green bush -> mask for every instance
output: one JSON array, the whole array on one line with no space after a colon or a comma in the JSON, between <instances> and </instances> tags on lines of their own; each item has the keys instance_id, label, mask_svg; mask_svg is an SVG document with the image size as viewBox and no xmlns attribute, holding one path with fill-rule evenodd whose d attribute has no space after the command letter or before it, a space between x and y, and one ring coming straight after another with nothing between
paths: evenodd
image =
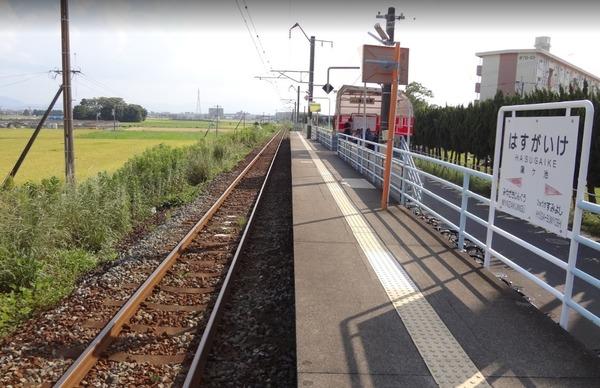
<instances>
[{"instance_id":1,"label":"green bush","mask_svg":"<svg viewBox=\"0 0 600 388\"><path fill-rule=\"evenodd\" d=\"M223 144L216 144L213 149L213 158L217 161L222 161L225 156L225 148Z\"/></svg>"},{"instance_id":2,"label":"green bush","mask_svg":"<svg viewBox=\"0 0 600 388\"><path fill-rule=\"evenodd\" d=\"M0 335L9 331L18 323L34 312L51 306L73 290L78 278L101 262L115 257L114 247L116 243L157 209L177 206L192 201L207 183L218 174L233 168L240 159L272 133L273 127L259 131L250 129L204 139L191 146L180 148L173 148L163 145L156 146L129 160L114 174L102 173L75 186L65 185L56 177L46 179L38 184L29 182L19 186L10 183L0 190Z\"/></svg>"},{"instance_id":3,"label":"green bush","mask_svg":"<svg viewBox=\"0 0 600 388\"><path fill-rule=\"evenodd\" d=\"M195 147L191 149L190 148L188 157L189 161L186 171L186 179L189 184L195 186L206 182L210 177L213 166L213 161L208 153L208 149L205 147Z\"/></svg>"}]
</instances>

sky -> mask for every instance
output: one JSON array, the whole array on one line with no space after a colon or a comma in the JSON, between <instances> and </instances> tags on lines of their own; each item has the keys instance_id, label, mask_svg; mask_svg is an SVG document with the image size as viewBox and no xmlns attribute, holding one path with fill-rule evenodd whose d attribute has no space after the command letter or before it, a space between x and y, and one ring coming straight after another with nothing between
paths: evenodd
<instances>
[{"instance_id":1,"label":"sky","mask_svg":"<svg viewBox=\"0 0 600 388\"><path fill-rule=\"evenodd\" d=\"M306 94L307 83L296 83L302 73L286 73L296 80L256 78L278 76L270 70L308 71L310 45L301 30L289 28L297 21L307 34L334 43L318 43L315 52L315 85L325 84L329 66L361 66L363 44L379 44L367 34L376 22L385 23L375 15L391 6L407 18L396 23L396 40L410 49L409 81L418 81L433 91L431 102L440 105L467 104L475 99L476 66L481 62L475 52L505 49L533 48L535 36L550 36L552 53L600 77L600 59L596 48L600 38L600 2L577 0L567 1L466 1L421 1L241 0L164 1L156 0L69 0L72 66L81 72L73 81L74 105L83 98L102 96L118 96L154 111L195 112L199 89L202 113L219 104L227 112L271 113L290 109L297 85L301 85L301 98ZM60 84L60 78L48 71L61 67L59 0L0 0L0 101L14 99L33 107L46 107ZM361 70L332 70L330 82L336 89L345 84L361 84ZM314 95L325 113L335 111L335 93L328 95L316 85ZM301 81L309 80L305 72Z\"/></svg>"}]
</instances>

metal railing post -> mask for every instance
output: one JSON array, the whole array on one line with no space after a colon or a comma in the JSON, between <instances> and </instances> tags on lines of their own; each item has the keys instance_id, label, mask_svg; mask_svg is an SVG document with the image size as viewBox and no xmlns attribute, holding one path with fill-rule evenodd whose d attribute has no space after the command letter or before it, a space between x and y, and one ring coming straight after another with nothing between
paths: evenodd
<instances>
[{"instance_id":1,"label":"metal railing post","mask_svg":"<svg viewBox=\"0 0 600 388\"><path fill-rule=\"evenodd\" d=\"M488 212L488 223L486 235L486 243L484 257L484 268L489 268L491 264L491 253L493 238L493 226L495 223L495 216L498 184L499 174L500 154L504 124L504 114L506 110L506 107L502 107L498 110L497 117L494 157L493 166L493 175L490 196L490 200ZM515 117L515 112L511 110L511 117Z\"/></svg>"},{"instance_id":2,"label":"metal railing post","mask_svg":"<svg viewBox=\"0 0 600 388\"><path fill-rule=\"evenodd\" d=\"M563 300L559 323L566 331L568 328L569 312L570 308L568 304L571 300L573 291L574 275L573 271L576 267L579 243L575 237L580 235L583 215L583 211L580 205L584 199L584 194L587 187L587 175L589 159L589 152L591 140L591 130L584 132L584 136L582 140L582 150L588 150L588 156L580 160L577 189L571 238L565 284ZM592 122L594 115L594 109L591 103L587 100L584 128L592 128ZM565 115L570 117L571 113L571 108L567 108Z\"/></svg>"},{"instance_id":3,"label":"metal railing post","mask_svg":"<svg viewBox=\"0 0 600 388\"><path fill-rule=\"evenodd\" d=\"M364 170L363 166L364 152L364 144L361 139L358 143L357 141L357 150L359 153L360 171L361 175L362 174Z\"/></svg>"},{"instance_id":4,"label":"metal railing post","mask_svg":"<svg viewBox=\"0 0 600 388\"><path fill-rule=\"evenodd\" d=\"M408 169L406 167L406 160L402 160L402 171L401 198L401 202L402 206L406 206L406 198L405 194L406 188L407 183L406 182L408 173Z\"/></svg>"},{"instance_id":5,"label":"metal railing post","mask_svg":"<svg viewBox=\"0 0 600 388\"><path fill-rule=\"evenodd\" d=\"M462 196L461 203L461 209L459 225L458 244L458 249L463 251L464 247L465 232L466 224L466 213L468 205L468 199L467 192L469 189L470 178L470 174L464 173L463 174Z\"/></svg>"}]
</instances>

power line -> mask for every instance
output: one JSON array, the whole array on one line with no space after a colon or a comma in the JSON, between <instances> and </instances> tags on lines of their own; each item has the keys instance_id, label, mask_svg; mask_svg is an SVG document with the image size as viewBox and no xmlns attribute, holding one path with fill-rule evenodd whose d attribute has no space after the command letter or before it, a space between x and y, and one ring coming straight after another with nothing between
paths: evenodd
<instances>
[{"instance_id":1,"label":"power line","mask_svg":"<svg viewBox=\"0 0 600 388\"><path fill-rule=\"evenodd\" d=\"M352 85L354 85L362 75L362 73L359 73L359 74L351 84Z\"/></svg>"},{"instance_id":2,"label":"power line","mask_svg":"<svg viewBox=\"0 0 600 388\"><path fill-rule=\"evenodd\" d=\"M0 85L0 87L6 87L19 84L22 83L32 80L32 79L40 77L40 76L45 73L41 73L27 78L15 81L10 82L5 84Z\"/></svg>"},{"instance_id":3,"label":"power line","mask_svg":"<svg viewBox=\"0 0 600 388\"><path fill-rule=\"evenodd\" d=\"M108 92L117 96L120 96L125 97L125 94L120 92L120 91L108 86L108 85L101 82L92 78L88 75L85 73L80 73L87 81Z\"/></svg>"},{"instance_id":4,"label":"power line","mask_svg":"<svg viewBox=\"0 0 600 388\"><path fill-rule=\"evenodd\" d=\"M25 76L39 75L47 73L48 72L45 71L41 72L24 73L16 74L0 74L0 78L13 78Z\"/></svg>"},{"instance_id":5,"label":"power line","mask_svg":"<svg viewBox=\"0 0 600 388\"><path fill-rule=\"evenodd\" d=\"M76 79L76 80L79 85L83 86L91 91L98 93L98 92L103 93L107 91L105 89L101 89L100 87L81 77L80 77Z\"/></svg>"}]
</instances>

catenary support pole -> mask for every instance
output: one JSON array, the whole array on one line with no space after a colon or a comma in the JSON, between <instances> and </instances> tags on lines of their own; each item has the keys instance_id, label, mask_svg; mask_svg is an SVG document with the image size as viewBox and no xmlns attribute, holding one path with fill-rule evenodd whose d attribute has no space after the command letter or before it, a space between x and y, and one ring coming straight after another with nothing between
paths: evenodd
<instances>
[{"instance_id":1,"label":"catenary support pole","mask_svg":"<svg viewBox=\"0 0 600 388\"><path fill-rule=\"evenodd\" d=\"M389 110L389 122L387 134L386 151L385 163L384 167L383 186L381 202L381 209L387 209L389 197L391 171L393 151L393 143L395 128L395 124L398 89L398 78L400 59L400 46L397 42L395 46L394 57L395 65L392 74L391 94Z\"/></svg>"},{"instance_id":2,"label":"catenary support pole","mask_svg":"<svg viewBox=\"0 0 600 388\"><path fill-rule=\"evenodd\" d=\"M69 32L69 23L68 0L61 0L61 26L62 48L62 69L63 91L64 140L65 158L65 175L68 183L74 183L75 179L74 151L73 130L72 96L71 89L70 43Z\"/></svg>"},{"instance_id":3,"label":"catenary support pole","mask_svg":"<svg viewBox=\"0 0 600 388\"><path fill-rule=\"evenodd\" d=\"M297 109L296 124L298 125L300 122L300 85L298 85L297 88Z\"/></svg>"},{"instance_id":4,"label":"catenary support pole","mask_svg":"<svg viewBox=\"0 0 600 388\"><path fill-rule=\"evenodd\" d=\"M308 112L308 119L309 117L307 128L307 139L311 139L312 112L310 110L310 104L313 100L314 72L315 40L315 36L310 36L310 58L309 73L308 96L309 109Z\"/></svg>"}]
</instances>

